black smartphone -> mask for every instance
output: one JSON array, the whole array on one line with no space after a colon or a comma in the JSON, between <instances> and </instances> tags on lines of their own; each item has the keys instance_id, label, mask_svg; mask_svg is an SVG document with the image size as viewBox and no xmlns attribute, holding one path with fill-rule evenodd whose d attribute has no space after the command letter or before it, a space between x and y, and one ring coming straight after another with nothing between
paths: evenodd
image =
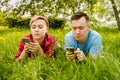
<instances>
[{"instance_id":1,"label":"black smartphone","mask_svg":"<svg viewBox=\"0 0 120 80\"><path fill-rule=\"evenodd\" d=\"M29 43L30 41L30 39L28 38L23 38L22 41L25 42Z\"/></svg>"},{"instance_id":2,"label":"black smartphone","mask_svg":"<svg viewBox=\"0 0 120 80\"><path fill-rule=\"evenodd\" d=\"M74 48L72 47L67 47L66 50L74 54Z\"/></svg>"}]
</instances>

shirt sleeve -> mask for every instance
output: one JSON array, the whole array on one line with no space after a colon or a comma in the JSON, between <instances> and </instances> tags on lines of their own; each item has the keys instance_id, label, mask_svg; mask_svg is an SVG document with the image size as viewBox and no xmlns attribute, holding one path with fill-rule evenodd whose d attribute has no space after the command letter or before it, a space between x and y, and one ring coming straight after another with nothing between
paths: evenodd
<instances>
[{"instance_id":1,"label":"shirt sleeve","mask_svg":"<svg viewBox=\"0 0 120 80\"><path fill-rule=\"evenodd\" d=\"M103 49L102 43L102 39L101 36L97 36L93 41L93 42L90 47L89 53L92 54L101 53Z\"/></svg>"},{"instance_id":2,"label":"shirt sleeve","mask_svg":"<svg viewBox=\"0 0 120 80\"><path fill-rule=\"evenodd\" d=\"M56 42L55 38L51 38L50 41L49 45L46 47L45 55L48 56L54 56L55 54L55 50Z\"/></svg>"},{"instance_id":3,"label":"shirt sleeve","mask_svg":"<svg viewBox=\"0 0 120 80\"><path fill-rule=\"evenodd\" d=\"M65 51L67 47L73 47L72 44L72 39L68 38L70 37L65 36L64 45L64 49Z\"/></svg>"},{"instance_id":4,"label":"shirt sleeve","mask_svg":"<svg viewBox=\"0 0 120 80\"><path fill-rule=\"evenodd\" d=\"M24 48L25 43L21 40L19 45L18 50L16 54L15 59L19 57L21 54Z\"/></svg>"}]
</instances>

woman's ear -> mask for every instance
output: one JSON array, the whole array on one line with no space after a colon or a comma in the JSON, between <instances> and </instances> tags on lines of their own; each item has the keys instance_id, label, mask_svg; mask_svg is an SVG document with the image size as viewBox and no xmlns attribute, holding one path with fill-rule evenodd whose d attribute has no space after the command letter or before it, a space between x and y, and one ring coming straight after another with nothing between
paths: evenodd
<instances>
[{"instance_id":1,"label":"woman's ear","mask_svg":"<svg viewBox=\"0 0 120 80\"><path fill-rule=\"evenodd\" d=\"M46 27L46 32L48 32L49 27Z\"/></svg>"}]
</instances>

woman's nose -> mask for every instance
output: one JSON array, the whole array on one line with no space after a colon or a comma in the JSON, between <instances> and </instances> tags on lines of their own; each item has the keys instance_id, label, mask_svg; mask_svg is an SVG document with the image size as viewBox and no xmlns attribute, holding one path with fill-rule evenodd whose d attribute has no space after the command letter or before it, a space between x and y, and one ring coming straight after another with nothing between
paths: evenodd
<instances>
[{"instance_id":1,"label":"woman's nose","mask_svg":"<svg viewBox=\"0 0 120 80\"><path fill-rule=\"evenodd\" d=\"M36 26L35 31L38 31L40 29L37 27Z\"/></svg>"}]
</instances>

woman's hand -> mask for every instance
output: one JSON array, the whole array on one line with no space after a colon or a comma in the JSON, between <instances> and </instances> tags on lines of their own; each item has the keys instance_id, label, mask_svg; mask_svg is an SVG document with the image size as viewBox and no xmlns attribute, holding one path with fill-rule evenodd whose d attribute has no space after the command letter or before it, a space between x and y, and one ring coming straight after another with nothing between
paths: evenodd
<instances>
[{"instance_id":1,"label":"woman's hand","mask_svg":"<svg viewBox=\"0 0 120 80\"><path fill-rule=\"evenodd\" d=\"M30 42L29 50L33 55L34 56L43 55L43 51L41 47L38 42L36 42L32 43L34 42Z\"/></svg>"},{"instance_id":2,"label":"woman's hand","mask_svg":"<svg viewBox=\"0 0 120 80\"><path fill-rule=\"evenodd\" d=\"M30 44L29 43L25 43L24 48L21 54L16 60L16 61L19 60L24 60L27 56L28 58L28 53L30 53L29 48Z\"/></svg>"}]
</instances>

